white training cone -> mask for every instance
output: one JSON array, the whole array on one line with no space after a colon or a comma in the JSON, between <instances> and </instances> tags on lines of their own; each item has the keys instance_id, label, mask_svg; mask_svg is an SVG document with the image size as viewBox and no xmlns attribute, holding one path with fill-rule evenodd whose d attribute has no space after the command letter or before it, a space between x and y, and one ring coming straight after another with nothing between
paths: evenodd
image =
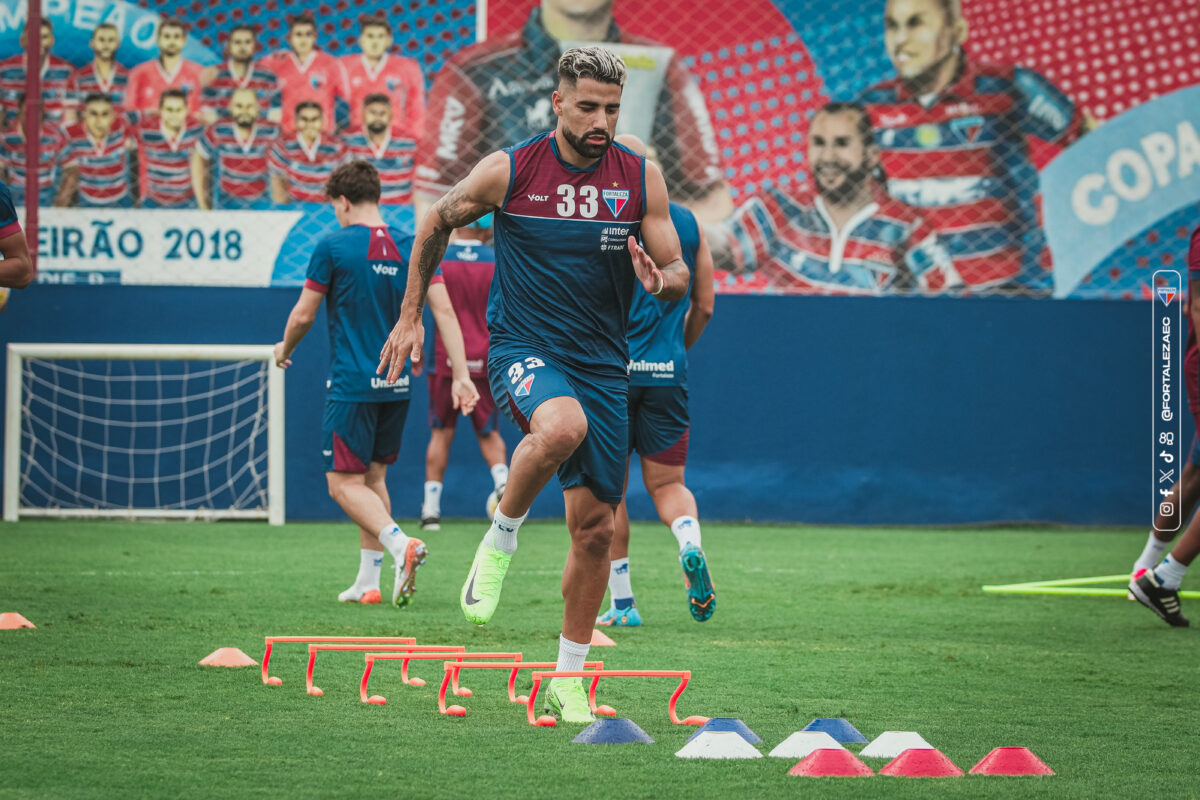
<instances>
[{"instance_id":1,"label":"white training cone","mask_svg":"<svg viewBox=\"0 0 1200 800\"><path fill-rule=\"evenodd\" d=\"M895 758L908 749L935 749L919 733L910 731L885 731L868 744L860 751L859 756L866 758Z\"/></svg>"},{"instance_id":2,"label":"white training cone","mask_svg":"<svg viewBox=\"0 0 1200 800\"><path fill-rule=\"evenodd\" d=\"M762 754L737 732L714 732L706 731L690 741L674 755L680 758L730 759L763 758Z\"/></svg>"},{"instance_id":3,"label":"white training cone","mask_svg":"<svg viewBox=\"0 0 1200 800\"><path fill-rule=\"evenodd\" d=\"M772 757L795 759L803 759L818 749L846 749L830 735L823 731L796 731L772 750L769 754Z\"/></svg>"}]
</instances>

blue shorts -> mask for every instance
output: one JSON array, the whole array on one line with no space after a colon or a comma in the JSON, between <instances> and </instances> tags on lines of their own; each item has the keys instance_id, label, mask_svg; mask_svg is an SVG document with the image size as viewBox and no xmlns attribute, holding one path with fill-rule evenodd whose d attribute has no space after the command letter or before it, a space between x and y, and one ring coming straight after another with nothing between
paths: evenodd
<instances>
[{"instance_id":1,"label":"blue shorts","mask_svg":"<svg viewBox=\"0 0 1200 800\"><path fill-rule=\"evenodd\" d=\"M625 481L628 435L627 406L628 376L618 374L611 377L572 374L541 353L527 348L522 350L492 351L489 355L489 378L495 403L525 433L529 433L529 422L538 406L555 397L572 397L580 403L588 423L588 431L583 441L570 457L559 466L557 473L563 490L585 485L602 502L617 504L622 500Z\"/></svg>"},{"instance_id":2,"label":"blue shorts","mask_svg":"<svg viewBox=\"0 0 1200 800\"><path fill-rule=\"evenodd\" d=\"M372 462L391 464L395 462L400 449L403 430L410 401L362 402L327 400L322 422L323 438L322 453L326 472L366 473Z\"/></svg>"},{"instance_id":3,"label":"blue shorts","mask_svg":"<svg viewBox=\"0 0 1200 800\"><path fill-rule=\"evenodd\" d=\"M637 452L650 461L673 466L681 466L686 463L689 435L688 397L686 386L631 386L629 391L628 412L630 433L629 452Z\"/></svg>"}]
</instances>

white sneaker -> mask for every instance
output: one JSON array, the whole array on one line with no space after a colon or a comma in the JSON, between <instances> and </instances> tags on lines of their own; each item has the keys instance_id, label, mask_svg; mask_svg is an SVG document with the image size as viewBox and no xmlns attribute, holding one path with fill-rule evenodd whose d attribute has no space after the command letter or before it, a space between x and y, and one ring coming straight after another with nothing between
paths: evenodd
<instances>
[{"instance_id":1,"label":"white sneaker","mask_svg":"<svg viewBox=\"0 0 1200 800\"><path fill-rule=\"evenodd\" d=\"M501 484L489 494L486 503L487 518L494 518L499 503L503 496L506 484Z\"/></svg>"}]
</instances>

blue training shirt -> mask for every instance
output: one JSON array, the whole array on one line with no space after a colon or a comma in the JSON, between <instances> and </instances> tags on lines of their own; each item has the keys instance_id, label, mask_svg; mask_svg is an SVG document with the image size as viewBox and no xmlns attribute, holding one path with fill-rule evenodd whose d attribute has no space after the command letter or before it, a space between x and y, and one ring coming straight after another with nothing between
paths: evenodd
<instances>
[{"instance_id":1,"label":"blue training shirt","mask_svg":"<svg viewBox=\"0 0 1200 800\"><path fill-rule=\"evenodd\" d=\"M384 376L376 374L380 349L398 318L407 280L408 268L407 256L413 244L412 237L390 227L370 227L356 224L324 237L314 249L304 287L326 294L331 357L327 397L332 400L360 402L408 400L410 392L410 370L408 363L394 385L386 385Z\"/></svg>"},{"instance_id":2,"label":"blue training shirt","mask_svg":"<svg viewBox=\"0 0 1200 800\"><path fill-rule=\"evenodd\" d=\"M630 384L636 386L686 386L687 372L687 359L684 341L684 322L690 303L691 289L696 270L696 259L700 243L699 227L695 217L688 209L672 201L670 205L670 216L679 238L683 259L690 272L688 291L679 301L661 302L648 292L635 290L630 315L628 338L630 355L629 368Z\"/></svg>"},{"instance_id":3,"label":"blue training shirt","mask_svg":"<svg viewBox=\"0 0 1200 800\"><path fill-rule=\"evenodd\" d=\"M494 222L495 275L491 286L487 318L493 354L525 349L542 354L577 372L611 376L626 375L628 358L627 330L629 307L636 279L626 238L638 236L645 211L643 158L614 143L596 163L582 170L561 159L552 132L546 132L507 149L511 170L509 189Z\"/></svg>"}]
</instances>

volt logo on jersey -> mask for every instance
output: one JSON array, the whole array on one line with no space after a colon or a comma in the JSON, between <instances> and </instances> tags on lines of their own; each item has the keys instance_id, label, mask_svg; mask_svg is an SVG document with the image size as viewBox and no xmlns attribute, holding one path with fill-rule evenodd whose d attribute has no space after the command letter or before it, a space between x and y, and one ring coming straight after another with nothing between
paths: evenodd
<instances>
[{"instance_id":1,"label":"volt logo on jersey","mask_svg":"<svg viewBox=\"0 0 1200 800\"><path fill-rule=\"evenodd\" d=\"M519 383L515 393L516 396L528 396L530 393L531 386L536 376L534 375L528 375Z\"/></svg>"},{"instance_id":2,"label":"volt logo on jersey","mask_svg":"<svg viewBox=\"0 0 1200 800\"><path fill-rule=\"evenodd\" d=\"M608 207L614 218L618 217L629 199L631 192L627 189L603 189L602 196L604 201Z\"/></svg>"},{"instance_id":3,"label":"volt logo on jersey","mask_svg":"<svg viewBox=\"0 0 1200 800\"><path fill-rule=\"evenodd\" d=\"M1177 287L1157 287L1157 294L1159 298L1165 305L1169 305L1178 293Z\"/></svg>"}]
</instances>

